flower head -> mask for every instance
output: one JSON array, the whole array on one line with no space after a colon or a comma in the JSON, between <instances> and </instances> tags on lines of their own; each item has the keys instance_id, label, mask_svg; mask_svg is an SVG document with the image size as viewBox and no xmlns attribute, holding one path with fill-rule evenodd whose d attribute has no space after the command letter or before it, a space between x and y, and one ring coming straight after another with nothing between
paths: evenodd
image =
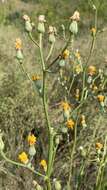
<instances>
[{"instance_id":1,"label":"flower head","mask_svg":"<svg viewBox=\"0 0 107 190\"><path fill-rule=\"evenodd\" d=\"M71 20L79 21L80 19L80 13L77 11L75 11L73 15L73 16L70 17Z\"/></svg>"},{"instance_id":2,"label":"flower head","mask_svg":"<svg viewBox=\"0 0 107 190\"><path fill-rule=\"evenodd\" d=\"M75 70L76 74L80 74L83 70L81 64L79 64L75 66Z\"/></svg>"},{"instance_id":3,"label":"flower head","mask_svg":"<svg viewBox=\"0 0 107 190\"><path fill-rule=\"evenodd\" d=\"M66 59L68 58L70 53L68 49L67 49L63 52L62 56L65 60Z\"/></svg>"},{"instance_id":4,"label":"flower head","mask_svg":"<svg viewBox=\"0 0 107 190\"><path fill-rule=\"evenodd\" d=\"M42 22L46 22L45 17L45 15L39 15L38 20L38 21L44 23Z\"/></svg>"},{"instance_id":5,"label":"flower head","mask_svg":"<svg viewBox=\"0 0 107 190\"><path fill-rule=\"evenodd\" d=\"M68 103L69 102L63 102L62 100L61 104L60 104L64 111L69 110L70 110L71 107L70 106Z\"/></svg>"},{"instance_id":6,"label":"flower head","mask_svg":"<svg viewBox=\"0 0 107 190\"><path fill-rule=\"evenodd\" d=\"M28 135L28 140L27 138L28 142L28 143L30 146L35 144L36 142L36 137L32 134L30 135Z\"/></svg>"},{"instance_id":7,"label":"flower head","mask_svg":"<svg viewBox=\"0 0 107 190\"><path fill-rule=\"evenodd\" d=\"M44 159L40 161L40 167L41 165L46 173L47 170L47 164L46 159L45 161Z\"/></svg>"},{"instance_id":8,"label":"flower head","mask_svg":"<svg viewBox=\"0 0 107 190\"><path fill-rule=\"evenodd\" d=\"M103 144L102 144L98 142L96 144L96 148L97 150L101 150L103 148Z\"/></svg>"},{"instance_id":9,"label":"flower head","mask_svg":"<svg viewBox=\"0 0 107 190\"><path fill-rule=\"evenodd\" d=\"M26 153L24 152L21 153L21 155L20 153L18 157L19 159L22 163L27 164L28 162L28 157Z\"/></svg>"},{"instance_id":10,"label":"flower head","mask_svg":"<svg viewBox=\"0 0 107 190\"><path fill-rule=\"evenodd\" d=\"M17 38L15 42L15 46L16 50L18 50L22 49L22 42L20 38Z\"/></svg>"},{"instance_id":11,"label":"flower head","mask_svg":"<svg viewBox=\"0 0 107 190\"><path fill-rule=\"evenodd\" d=\"M91 66L88 67L88 74L92 76L96 74L96 67L91 65Z\"/></svg>"},{"instance_id":12,"label":"flower head","mask_svg":"<svg viewBox=\"0 0 107 190\"><path fill-rule=\"evenodd\" d=\"M29 21L30 23L30 17L27 15L23 15L23 17L22 17L25 21Z\"/></svg>"},{"instance_id":13,"label":"flower head","mask_svg":"<svg viewBox=\"0 0 107 190\"><path fill-rule=\"evenodd\" d=\"M93 27L91 30L92 35L95 35L96 33L96 28Z\"/></svg>"},{"instance_id":14,"label":"flower head","mask_svg":"<svg viewBox=\"0 0 107 190\"><path fill-rule=\"evenodd\" d=\"M33 75L32 78L33 81L36 81L41 79L42 78L38 75Z\"/></svg>"},{"instance_id":15,"label":"flower head","mask_svg":"<svg viewBox=\"0 0 107 190\"><path fill-rule=\"evenodd\" d=\"M67 124L66 122L67 127L73 129L75 124L73 120L71 119L67 120Z\"/></svg>"},{"instance_id":16,"label":"flower head","mask_svg":"<svg viewBox=\"0 0 107 190\"><path fill-rule=\"evenodd\" d=\"M104 102L105 96L103 95L98 95L97 98L99 102Z\"/></svg>"},{"instance_id":17,"label":"flower head","mask_svg":"<svg viewBox=\"0 0 107 190\"><path fill-rule=\"evenodd\" d=\"M81 57L79 52L77 51L75 54L75 56L79 61Z\"/></svg>"},{"instance_id":18,"label":"flower head","mask_svg":"<svg viewBox=\"0 0 107 190\"><path fill-rule=\"evenodd\" d=\"M98 87L94 84L92 87L92 89L94 92L98 90Z\"/></svg>"}]
</instances>

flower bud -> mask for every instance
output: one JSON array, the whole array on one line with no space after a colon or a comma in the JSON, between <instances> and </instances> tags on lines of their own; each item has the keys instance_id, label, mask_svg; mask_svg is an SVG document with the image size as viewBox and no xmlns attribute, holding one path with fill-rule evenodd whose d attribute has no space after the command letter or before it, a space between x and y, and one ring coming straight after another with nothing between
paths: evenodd
<instances>
[{"instance_id":1,"label":"flower bud","mask_svg":"<svg viewBox=\"0 0 107 190\"><path fill-rule=\"evenodd\" d=\"M55 43L55 39L56 41L54 33L50 33L49 36L49 42L51 43Z\"/></svg>"},{"instance_id":2,"label":"flower bud","mask_svg":"<svg viewBox=\"0 0 107 190\"><path fill-rule=\"evenodd\" d=\"M73 20L70 25L69 30L69 31L75 35L78 33L78 26L77 21Z\"/></svg>"},{"instance_id":3,"label":"flower bud","mask_svg":"<svg viewBox=\"0 0 107 190\"><path fill-rule=\"evenodd\" d=\"M94 37L96 34L96 28L93 27L91 30L91 35Z\"/></svg>"},{"instance_id":4,"label":"flower bud","mask_svg":"<svg viewBox=\"0 0 107 190\"><path fill-rule=\"evenodd\" d=\"M87 83L90 84L92 83L92 76L89 76L87 80Z\"/></svg>"},{"instance_id":5,"label":"flower bud","mask_svg":"<svg viewBox=\"0 0 107 190\"><path fill-rule=\"evenodd\" d=\"M50 43L54 43L55 42L55 38L56 28L52 26L49 26L49 32L48 30L49 36L49 41Z\"/></svg>"},{"instance_id":6,"label":"flower bud","mask_svg":"<svg viewBox=\"0 0 107 190\"><path fill-rule=\"evenodd\" d=\"M67 120L70 118L70 110L64 110L63 115L66 121Z\"/></svg>"},{"instance_id":7,"label":"flower bud","mask_svg":"<svg viewBox=\"0 0 107 190\"><path fill-rule=\"evenodd\" d=\"M33 183L34 187L36 187L36 190L43 190L43 188L37 183L38 182L34 180Z\"/></svg>"},{"instance_id":8,"label":"flower bud","mask_svg":"<svg viewBox=\"0 0 107 190\"><path fill-rule=\"evenodd\" d=\"M85 127L83 128L87 127L86 120L85 119L85 115L82 115L81 118L81 123L82 127Z\"/></svg>"},{"instance_id":9,"label":"flower bud","mask_svg":"<svg viewBox=\"0 0 107 190\"><path fill-rule=\"evenodd\" d=\"M65 134L66 133L68 132L68 128L66 127L62 127L61 130L61 132Z\"/></svg>"},{"instance_id":10,"label":"flower bud","mask_svg":"<svg viewBox=\"0 0 107 190\"><path fill-rule=\"evenodd\" d=\"M30 156L34 156L36 154L36 150L34 145L33 145L29 147L29 154Z\"/></svg>"},{"instance_id":11,"label":"flower bud","mask_svg":"<svg viewBox=\"0 0 107 190\"><path fill-rule=\"evenodd\" d=\"M44 15L40 15L38 19L39 23L38 24L38 30L40 33L44 33L45 31L45 27L44 23L46 22L45 17Z\"/></svg>"},{"instance_id":12,"label":"flower bud","mask_svg":"<svg viewBox=\"0 0 107 190\"><path fill-rule=\"evenodd\" d=\"M64 59L61 59L59 62L59 66L62 67L64 67L66 63Z\"/></svg>"},{"instance_id":13,"label":"flower bud","mask_svg":"<svg viewBox=\"0 0 107 190\"><path fill-rule=\"evenodd\" d=\"M44 23L46 22L45 17L45 15L39 15L38 20L39 22Z\"/></svg>"},{"instance_id":14,"label":"flower bud","mask_svg":"<svg viewBox=\"0 0 107 190\"><path fill-rule=\"evenodd\" d=\"M38 32L41 33L45 33L45 28L44 23L38 23Z\"/></svg>"},{"instance_id":15,"label":"flower bud","mask_svg":"<svg viewBox=\"0 0 107 190\"><path fill-rule=\"evenodd\" d=\"M18 62L22 63L23 57L23 55L21 49L18 49L16 52L16 58L20 61Z\"/></svg>"},{"instance_id":16,"label":"flower bud","mask_svg":"<svg viewBox=\"0 0 107 190\"><path fill-rule=\"evenodd\" d=\"M81 146L80 145L79 150L80 152L82 157L86 157L86 150Z\"/></svg>"},{"instance_id":17,"label":"flower bud","mask_svg":"<svg viewBox=\"0 0 107 190\"><path fill-rule=\"evenodd\" d=\"M92 6L93 10L96 10L96 6L93 4Z\"/></svg>"},{"instance_id":18,"label":"flower bud","mask_svg":"<svg viewBox=\"0 0 107 190\"><path fill-rule=\"evenodd\" d=\"M33 82L34 80L35 86L37 89L40 95L42 94L42 81L40 76L38 75L33 75L32 78Z\"/></svg>"},{"instance_id":19,"label":"flower bud","mask_svg":"<svg viewBox=\"0 0 107 190\"><path fill-rule=\"evenodd\" d=\"M60 183L61 182L55 179L54 182L54 184L55 190L61 190L62 188Z\"/></svg>"},{"instance_id":20,"label":"flower bud","mask_svg":"<svg viewBox=\"0 0 107 190\"><path fill-rule=\"evenodd\" d=\"M75 13L69 18L72 20L79 21L80 19L80 13L77 11L73 12Z\"/></svg>"},{"instance_id":21,"label":"flower bud","mask_svg":"<svg viewBox=\"0 0 107 190\"><path fill-rule=\"evenodd\" d=\"M27 15L23 15L23 17L21 17L25 20L23 21L29 21L30 23L30 17Z\"/></svg>"},{"instance_id":22,"label":"flower bud","mask_svg":"<svg viewBox=\"0 0 107 190\"><path fill-rule=\"evenodd\" d=\"M2 138L3 134L1 132L0 134L0 150L3 150L4 148L4 143Z\"/></svg>"},{"instance_id":23,"label":"flower bud","mask_svg":"<svg viewBox=\"0 0 107 190\"><path fill-rule=\"evenodd\" d=\"M65 27L62 23L61 27L63 31L65 31Z\"/></svg>"},{"instance_id":24,"label":"flower bud","mask_svg":"<svg viewBox=\"0 0 107 190\"><path fill-rule=\"evenodd\" d=\"M101 106L104 107L105 105L105 103L104 102L100 102Z\"/></svg>"},{"instance_id":25,"label":"flower bud","mask_svg":"<svg viewBox=\"0 0 107 190\"><path fill-rule=\"evenodd\" d=\"M60 140L60 136L58 134L55 139L55 144L58 145L59 145Z\"/></svg>"},{"instance_id":26,"label":"flower bud","mask_svg":"<svg viewBox=\"0 0 107 190\"><path fill-rule=\"evenodd\" d=\"M25 28L27 32L31 32L32 30L32 24L28 21L26 21L25 24Z\"/></svg>"}]
</instances>

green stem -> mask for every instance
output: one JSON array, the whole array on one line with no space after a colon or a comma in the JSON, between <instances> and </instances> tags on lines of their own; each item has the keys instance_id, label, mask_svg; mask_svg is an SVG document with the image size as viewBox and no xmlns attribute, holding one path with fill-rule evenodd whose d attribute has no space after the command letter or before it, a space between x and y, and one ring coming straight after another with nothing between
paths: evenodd
<instances>
[{"instance_id":1,"label":"green stem","mask_svg":"<svg viewBox=\"0 0 107 190\"><path fill-rule=\"evenodd\" d=\"M67 190L73 190L73 187L71 185L72 171L73 159L75 151L76 145L77 131L77 125L78 117L75 124L74 138L73 148L71 150L70 161L69 172L69 176L67 186ZM72 144L71 145L72 147Z\"/></svg>"},{"instance_id":2,"label":"green stem","mask_svg":"<svg viewBox=\"0 0 107 190\"><path fill-rule=\"evenodd\" d=\"M56 153L58 146L58 144L54 149L53 154L52 163L52 167L53 169L53 165L55 160Z\"/></svg>"},{"instance_id":3,"label":"green stem","mask_svg":"<svg viewBox=\"0 0 107 190\"><path fill-rule=\"evenodd\" d=\"M47 68L48 69L50 69L56 62L60 57L60 54L61 56L71 42L71 39L72 35L70 34L69 38L65 45L60 53L50 64Z\"/></svg>"},{"instance_id":4,"label":"green stem","mask_svg":"<svg viewBox=\"0 0 107 190\"><path fill-rule=\"evenodd\" d=\"M68 96L70 93L75 79L75 77L73 73L73 77L68 91Z\"/></svg>"},{"instance_id":5,"label":"green stem","mask_svg":"<svg viewBox=\"0 0 107 190\"><path fill-rule=\"evenodd\" d=\"M84 97L84 93L86 78L86 72L87 66L90 60L94 49L96 38L96 33L93 37L91 46L89 54L85 64L85 67L83 73L83 83L82 88L81 101L82 101ZM95 24L94 25L96 26L94 26L97 31L97 8L95 11Z\"/></svg>"},{"instance_id":6,"label":"green stem","mask_svg":"<svg viewBox=\"0 0 107 190\"><path fill-rule=\"evenodd\" d=\"M107 79L105 79L103 85L103 90L107 82Z\"/></svg>"},{"instance_id":7,"label":"green stem","mask_svg":"<svg viewBox=\"0 0 107 190\"><path fill-rule=\"evenodd\" d=\"M47 190L51 190L51 185L50 178L48 178L47 181Z\"/></svg>"},{"instance_id":8,"label":"green stem","mask_svg":"<svg viewBox=\"0 0 107 190\"><path fill-rule=\"evenodd\" d=\"M91 46L89 55L85 64L85 67L83 73L83 81L82 88L81 101L82 101L84 97L84 93L86 80L86 72L87 66L89 62L92 55L93 49L94 49L95 41L95 39L97 38L93 37Z\"/></svg>"},{"instance_id":9,"label":"green stem","mask_svg":"<svg viewBox=\"0 0 107 190\"><path fill-rule=\"evenodd\" d=\"M50 49L50 50L46 58L46 61L48 61L51 56L54 46L54 43L52 43Z\"/></svg>"},{"instance_id":10,"label":"green stem","mask_svg":"<svg viewBox=\"0 0 107 190\"><path fill-rule=\"evenodd\" d=\"M41 60L42 67L42 71L45 71L45 64L43 54L43 44L42 43L43 39L42 41L43 36L42 33L40 33L39 38L39 47Z\"/></svg>"},{"instance_id":11,"label":"green stem","mask_svg":"<svg viewBox=\"0 0 107 190\"><path fill-rule=\"evenodd\" d=\"M86 99L84 100L71 112L71 117L76 111L77 113L78 109L80 109L83 104L88 100Z\"/></svg>"},{"instance_id":12,"label":"green stem","mask_svg":"<svg viewBox=\"0 0 107 190\"><path fill-rule=\"evenodd\" d=\"M5 159L4 160L14 165L20 166L28 169L37 175L41 176L41 177L45 178L45 175L42 174L36 171L27 165L22 164L18 162L16 162L12 160L10 160L10 159L6 157L5 153L1 150L0 151L1 156Z\"/></svg>"},{"instance_id":13,"label":"green stem","mask_svg":"<svg viewBox=\"0 0 107 190\"><path fill-rule=\"evenodd\" d=\"M43 71L43 105L46 119L48 128L48 133L50 134L51 125L50 122L48 113L48 109L46 97L46 85L45 87L46 81L46 73L47 72Z\"/></svg>"},{"instance_id":14,"label":"green stem","mask_svg":"<svg viewBox=\"0 0 107 190\"><path fill-rule=\"evenodd\" d=\"M39 47L39 45L35 40L32 35L30 31L28 34L28 35L32 42L38 47Z\"/></svg>"},{"instance_id":15,"label":"green stem","mask_svg":"<svg viewBox=\"0 0 107 190\"><path fill-rule=\"evenodd\" d=\"M53 146L54 148L53 137L54 137L51 131L49 139L49 144L48 157L48 165L47 172L47 176L50 178L52 172L52 168L53 156Z\"/></svg>"},{"instance_id":16,"label":"green stem","mask_svg":"<svg viewBox=\"0 0 107 190\"><path fill-rule=\"evenodd\" d=\"M28 73L26 71L23 64L20 64L21 69L23 73L24 73L26 77L30 82L35 92L36 90L35 85Z\"/></svg>"},{"instance_id":17,"label":"green stem","mask_svg":"<svg viewBox=\"0 0 107 190\"><path fill-rule=\"evenodd\" d=\"M98 122L95 128L94 129L90 144L89 145L87 152L87 156L85 161L83 162L83 166L80 174L81 178L81 180L78 187L78 190L80 190L81 182L82 181L83 183L83 176L85 180L85 177L84 172L86 167L88 163L88 161L90 158L90 154L91 148L94 142L95 142L95 138L97 131L98 128L101 120L102 115L100 115L99 118Z\"/></svg>"},{"instance_id":18,"label":"green stem","mask_svg":"<svg viewBox=\"0 0 107 190\"><path fill-rule=\"evenodd\" d=\"M107 147L106 149L107 143L107 137L105 138L104 149L102 159L100 163L100 165L98 171L97 177L96 180L96 190L101 190L101 184L100 186L101 182L102 171L104 167L105 158L106 154Z\"/></svg>"},{"instance_id":19,"label":"green stem","mask_svg":"<svg viewBox=\"0 0 107 190\"><path fill-rule=\"evenodd\" d=\"M50 190L51 190L50 176L51 174L52 165L53 149L54 144L53 141L53 135L51 126L48 113L48 107L46 97L46 75L45 64L43 54L43 50L42 39L42 35L41 32L39 38L40 54L42 67L43 77L43 98L42 96L44 111L47 123L48 133L49 142L48 155L48 160L47 175L48 179L47 180L47 189Z\"/></svg>"}]
</instances>

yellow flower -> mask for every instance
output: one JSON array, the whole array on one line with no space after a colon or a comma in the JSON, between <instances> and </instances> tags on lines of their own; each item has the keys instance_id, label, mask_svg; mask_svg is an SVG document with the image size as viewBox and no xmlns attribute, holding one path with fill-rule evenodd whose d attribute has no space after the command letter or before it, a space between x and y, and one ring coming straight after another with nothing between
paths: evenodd
<instances>
[{"instance_id":1,"label":"yellow flower","mask_svg":"<svg viewBox=\"0 0 107 190\"><path fill-rule=\"evenodd\" d=\"M103 95L98 95L97 97L99 102L104 102L105 96Z\"/></svg>"},{"instance_id":2,"label":"yellow flower","mask_svg":"<svg viewBox=\"0 0 107 190\"><path fill-rule=\"evenodd\" d=\"M46 159L45 161L44 159L40 161L40 167L41 165L46 173L47 170L47 164Z\"/></svg>"},{"instance_id":3,"label":"yellow flower","mask_svg":"<svg viewBox=\"0 0 107 190\"><path fill-rule=\"evenodd\" d=\"M67 102L63 102L62 100L61 104L60 104L64 111L70 110L71 107L70 106Z\"/></svg>"},{"instance_id":4,"label":"yellow flower","mask_svg":"<svg viewBox=\"0 0 107 190\"><path fill-rule=\"evenodd\" d=\"M35 144L36 142L36 137L32 134L30 135L28 135L28 140L27 138L28 142L28 143L30 146Z\"/></svg>"},{"instance_id":5,"label":"yellow flower","mask_svg":"<svg viewBox=\"0 0 107 190\"><path fill-rule=\"evenodd\" d=\"M71 20L79 21L80 19L80 13L77 11L75 11L73 15L73 16L70 17Z\"/></svg>"},{"instance_id":6,"label":"yellow flower","mask_svg":"<svg viewBox=\"0 0 107 190\"><path fill-rule=\"evenodd\" d=\"M97 150L101 150L103 148L103 144L102 144L98 142L96 144L96 148Z\"/></svg>"},{"instance_id":7,"label":"yellow flower","mask_svg":"<svg viewBox=\"0 0 107 190\"><path fill-rule=\"evenodd\" d=\"M93 85L93 91L99 90L97 89L99 88L95 85Z\"/></svg>"},{"instance_id":8,"label":"yellow flower","mask_svg":"<svg viewBox=\"0 0 107 190\"><path fill-rule=\"evenodd\" d=\"M79 74L83 71L81 65L79 64L75 66L75 71L78 75Z\"/></svg>"},{"instance_id":9,"label":"yellow flower","mask_svg":"<svg viewBox=\"0 0 107 190\"><path fill-rule=\"evenodd\" d=\"M85 119L85 115L82 115L81 118L82 121L86 120Z\"/></svg>"},{"instance_id":10,"label":"yellow flower","mask_svg":"<svg viewBox=\"0 0 107 190\"><path fill-rule=\"evenodd\" d=\"M91 30L91 32L94 36L96 33L96 28L93 27Z\"/></svg>"},{"instance_id":11,"label":"yellow flower","mask_svg":"<svg viewBox=\"0 0 107 190\"><path fill-rule=\"evenodd\" d=\"M27 164L28 162L28 157L26 153L24 152L21 153L21 155L20 153L18 157L19 159L22 163Z\"/></svg>"},{"instance_id":12,"label":"yellow flower","mask_svg":"<svg viewBox=\"0 0 107 190\"><path fill-rule=\"evenodd\" d=\"M62 56L65 60L66 59L68 58L70 53L69 50L66 49L63 53Z\"/></svg>"},{"instance_id":13,"label":"yellow flower","mask_svg":"<svg viewBox=\"0 0 107 190\"><path fill-rule=\"evenodd\" d=\"M74 128L74 124L75 124L73 120L71 119L69 119L66 124L68 128L69 128L73 129Z\"/></svg>"},{"instance_id":14,"label":"yellow flower","mask_svg":"<svg viewBox=\"0 0 107 190\"><path fill-rule=\"evenodd\" d=\"M15 46L16 50L20 50L22 47L22 42L20 38L17 38L15 42Z\"/></svg>"},{"instance_id":15,"label":"yellow flower","mask_svg":"<svg viewBox=\"0 0 107 190\"><path fill-rule=\"evenodd\" d=\"M84 128L86 125L85 115L82 115L81 118L81 124Z\"/></svg>"},{"instance_id":16,"label":"yellow flower","mask_svg":"<svg viewBox=\"0 0 107 190\"><path fill-rule=\"evenodd\" d=\"M81 57L79 52L76 52L75 55L75 57L79 60Z\"/></svg>"},{"instance_id":17,"label":"yellow flower","mask_svg":"<svg viewBox=\"0 0 107 190\"><path fill-rule=\"evenodd\" d=\"M41 79L42 78L38 75L33 75L32 78L33 81L36 81Z\"/></svg>"},{"instance_id":18,"label":"yellow flower","mask_svg":"<svg viewBox=\"0 0 107 190\"><path fill-rule=\"evenodd\" d=\"M88 74L92 76L96 73L96 67L91 65L91 66L88 67Z\"/></svg>"}]
</instances>

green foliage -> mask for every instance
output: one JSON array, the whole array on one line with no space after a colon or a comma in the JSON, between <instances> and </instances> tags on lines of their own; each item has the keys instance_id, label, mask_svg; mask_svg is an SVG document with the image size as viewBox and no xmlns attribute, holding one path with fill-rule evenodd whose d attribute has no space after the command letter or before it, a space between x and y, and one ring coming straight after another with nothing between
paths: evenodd
<instances>
[{"instance_id":1,"label":"green foliage","mask_svg":"<svg viewBox=\"0 0 107 190\"><path fill-rule=\"evenodd\" d=\"M5 22L6 14L6 10L4 6L0 6L0 24L1 24Z\"/></svg>"}]
</instances>

